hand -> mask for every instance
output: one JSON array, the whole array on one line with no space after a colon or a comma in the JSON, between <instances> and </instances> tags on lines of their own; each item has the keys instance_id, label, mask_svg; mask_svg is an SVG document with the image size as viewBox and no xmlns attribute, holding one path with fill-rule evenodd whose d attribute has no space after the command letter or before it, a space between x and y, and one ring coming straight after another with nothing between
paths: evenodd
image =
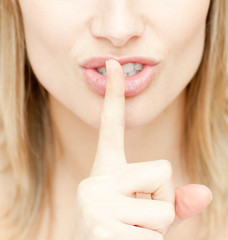
<instances>
[{"instance_id":1,"label":"hand","mask_svg":"<svg viewBox=\"0 0 228 240\"><path fill-rule=\"evenodd\" d=\"M160 160L130 164L127 164L124 150L125 100L125 82L123 72L119 62L110 59L109 64L106 92L101 120L98 145L95 159L90 176L79 184L77 194L77 230L75 239L80 240L125 240L129 239L134 240L161 240L171 224L192 216L196 214L208 205L211 199L211 191L204 186L198 185L189 185L175 190L172 186L171 179L172 172L170 163L165 160ZM136 193L149 193L152 199L140 199L136 198Z\"/></svg>"}]
</instances>

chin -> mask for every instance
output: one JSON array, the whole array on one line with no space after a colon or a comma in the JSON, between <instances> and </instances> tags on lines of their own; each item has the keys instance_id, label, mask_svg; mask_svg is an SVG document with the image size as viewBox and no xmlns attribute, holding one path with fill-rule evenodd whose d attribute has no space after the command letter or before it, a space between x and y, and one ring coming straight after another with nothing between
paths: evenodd
<instances>
[{"instance_id":1,"label":"chin","mask_svg":"<svg viewBox=\"0 0 228 240\"><path fill-rule=\"evenodd\" d=\"M134 118L132 119L126 119L125 124L125 130L129 130L139 128L144 126L148 124L150 122L145 120L146 119L139 118L141 119Z\"/></svg>"},{"instance_id":2,"label":"chin","mask_svg":"<svg viewBox=\"0 0 228 240\"><path fill-rule=\"evenodd\" d=\"M127 117L125 119L125 131L141 127L148 124L148 121L144 121L146 120L141 118L142 119L131 118L131 119ZM89 125L89 126L98 130L100 129L100 117L97 115L96 117L92 117L84 119L80 119L86 124Z\"/></svg>"}]
</instances>

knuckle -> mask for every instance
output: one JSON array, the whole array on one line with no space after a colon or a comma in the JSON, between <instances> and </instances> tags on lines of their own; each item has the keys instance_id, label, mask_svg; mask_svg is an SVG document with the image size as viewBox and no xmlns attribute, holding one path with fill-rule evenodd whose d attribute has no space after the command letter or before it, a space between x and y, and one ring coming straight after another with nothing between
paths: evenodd
<instances>
[{"instance_id":1,"label":"knuckle","mask_svg":"<svg viewBox=\"0 0 228 240\"><path fill-rule=\"evenodd\" d=\"M83 179L85 180L82 180L79 184L77 188L77 195L81 196L82 195L86 194L88 191L89 187L89 183L88 179Z\"/></svg>"},{"instance_id":2,"label":"knuckle","mask_svg":"<svg viewBox=\"0 0 228 240\"><path fill-rule=\"evenodd\" d=\"M79 206L83 206L84 205L89 201L87 191L87 189L84 183L80 183L77 189L77 193L76 196L77 200L76 201Z\"/></svg>"},{"instance_id":3,"label":"knuckle","mask_svg":"<svg viewBox=\"0 0 228 240\"><path fill-rule=\"evenodd\" d=\"M101 177L89 177L91 178L87 178L81 181L78 186L77 193L82 193L91 194L89 195L97 194L97 193L102 187L101 188L102 182L102 181Z\"/></svg>"},{"instance_id":4,"label":"knuckle","mask_svg":"<svg viewBox=\"0 0 228 240\"><path fill-rule=\"evenodd\" d=\"M100 216L98 209L95 207L90 205L86 205L88 206L84 209L84 214L83 212L85 219L89 219L89 220L94 222L98 221L98 216Z\"/></svg>"},{"instance_id":5,"label":"knuckle","mask_svg":"<svg viewBox=\"0 0 228 240\"><path fill-rule=\"evenodd\" d=\"M82 180L79 184L77 188L77 196L78 200L84 202L88 201L89 197L91 200L95 194L96 195L98 191L98 185L93 181L89 178Z\"/></svg>"},{"instance_id":6,"label":"knuckle","mask_svg":"<svg viewBox=\"0 0 228 240\"><path fill-rule=\"evenodd\" d=\"M86 191L87 189L85 181L84 180L80 182L77 188L77 197L80 198L86 194Z\"/></svg>"},{"instance_id":7,"label":"knuckle","mask_svg":"<svg viewBox=\"0 0 228 240\"><path fill-rule=\"evenodd\" d=\"M175 212L174 205L170 203L167 202L164 206L165 208L164 213L165 211L164 217L165 225L169 225L172 224L175 218Z\"/></svg>"},{"instance_id":8,"label":"knuckle","mask_svg":"<svg viewBox=\"0 0 228 240\"><path fill-rule=\"evenodd\" d=\"M165 174L164 176L168 177L167 178L167 179L171 179L172 175L172 167L171 163L167 160L160 160L161 164L161 167L163 171L163 174Z\"/></svg>"},{"instance_id":9,"label":"knuckle","mask_svg":"<svg viewBox=\"0 0 228 240\"><path fill-rule=\"evenodd\" d=\"M103 201L109 196L113 193L109 178L111 177L109 176L99 176L97 177L92 177L82 180L79 184L77 188L77 200L79 205L82 206L100 206Z\"/></svg>"},{"instance_id":10,"label":"knuckle","mask_svg":"<svg viewBox=\"0 0 228 240\"><path fill-rule=\"evenodd\" d=\"M154 237L150 240L164 240L164 236L160 233L159 233L157 234L155 235L157 236L152 236Z\"/></svg>"},{"instance_id":11,"label":"knuckle","mask_svg":"<svg viewBox=\"0 0 228 240\"><path fill-rule=\"evenodd\" d=\"M146 239L151 240L164 240L164 238L163 234L154 230L152 230L149 237Z\"/></svg>"},{"instance_id":12,"label":"knuckle","mask_svg":"<svg viewBox=\"0 0 228 240\"><path fill-rule=\"evenodd\" d=\"M161 234L159 234L156 239L157 240L164 240L164 236Z\"/></svg>"},{"instance_id":13,"label":"knuckle","mask_svg":"<svg viewBox=\"0 0 228 240\"><path fill-rule=\"evenodd\" d=\"M92 235L93 239L100 240L108 240L115 239L112 236L112 234L105 226L101 225L96 225L98 226L93 227L92 231Z\"/></svg>"}]
</instances>

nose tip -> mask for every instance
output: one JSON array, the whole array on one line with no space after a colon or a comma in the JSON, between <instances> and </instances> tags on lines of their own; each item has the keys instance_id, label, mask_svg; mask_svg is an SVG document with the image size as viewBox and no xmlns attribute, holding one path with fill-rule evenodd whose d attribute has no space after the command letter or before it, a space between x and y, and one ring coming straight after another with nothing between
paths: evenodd
<instances>
[{"instance_id":1,"label":"nose tip","mask_svg":"<svg viewBox=\"0 0 228 240\"><path fill-rule=\"evenodd\" d=\"M115 47L122 47L126 45L130 40L137 39L135 38L139 37L139 35L131 34L127 34L126 32L122 32L121 34L121 32L113 33L112 32L103 37L104 39L108 39Z\"/></svg>"},{"instance_id":2,"label":"nose tip","mask_svg":"<svg viewBox=\"0 0 228 240\"><path fill-rule=\"evenodd\" d=\"M102 15L98 16L92 21L91 26L91 33L95 38L100 39L106 40L110 42L116 47L121 47L131 40L138 38L143 34L144 30L144 24L143 20L133 14L125 12L120 13L116 12L112 14L109 11L109 16Z\"/></svg>"}]
</instances>

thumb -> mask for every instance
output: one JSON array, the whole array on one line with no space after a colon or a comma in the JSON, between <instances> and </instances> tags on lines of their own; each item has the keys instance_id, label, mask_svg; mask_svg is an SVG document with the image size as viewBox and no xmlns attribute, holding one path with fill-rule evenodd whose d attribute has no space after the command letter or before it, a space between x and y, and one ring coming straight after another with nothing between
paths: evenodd
<instances>
[{"instance_id":1,"label":"thumb","mask_svg":"<svg viewBox=\"0 0 228 240\"><path fill-rule=\"evenodd\" d=\"M212 199L212 193L209 188L203 185L195 184L190 184L177 188L175 192L175 206L176 216L175 220L171 226L170 225L169 232L170 232L181 222L186 219L193 217L199 213L207 207L210 203Z\"/></svg>"},{"instance_id":2,"label":"thumb","mask_svg":"<svg viewBox=\"0 0 228 240\"><path fill-rule=\"evenodd\" d=\"M200 212L207 207L210 203L212 199L212 192L207 187L203 185L194 184L190 184L177 188L175 194L175 204L176 216L181 220L183 220L194 216Z\"/></svg>"}]
</instances>

